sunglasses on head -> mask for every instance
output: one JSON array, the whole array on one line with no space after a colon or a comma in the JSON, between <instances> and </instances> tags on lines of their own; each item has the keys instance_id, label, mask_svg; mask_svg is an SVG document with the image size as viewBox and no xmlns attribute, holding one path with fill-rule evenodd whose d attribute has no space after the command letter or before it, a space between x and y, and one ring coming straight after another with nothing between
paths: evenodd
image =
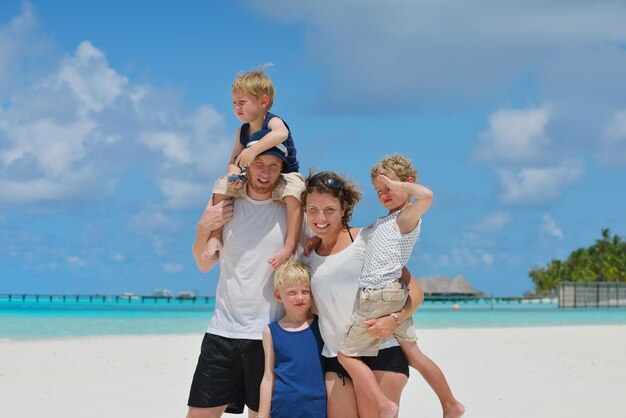
<instances>
[{"instance_id":1,"label":"sunglasses on head","mask_svg":"<svg viewBox=\"0 0 626 418\"><path fill-rule=\"evenodd\" d=\"M320 173L317 175L312 177L307 183L307 189L312 189L317 185L321 183L330 188L335 190L339 190L342 186L342 181L334 177L332 177L325 173Z\"/></svg>"}]
</instances>

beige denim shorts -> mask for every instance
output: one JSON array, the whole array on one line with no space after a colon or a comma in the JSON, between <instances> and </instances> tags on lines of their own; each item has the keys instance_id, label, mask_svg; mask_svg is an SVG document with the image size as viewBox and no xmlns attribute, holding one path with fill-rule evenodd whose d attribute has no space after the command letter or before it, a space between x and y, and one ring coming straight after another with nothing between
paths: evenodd
<instances>
[{"instance_id":1,"label":"beige denim shorts","mask_svg":"<svg viewBox=\"0 0 626 418\"><path fill-rule=\"evenodd\" d=\"M375 289L361 288L358 295L359 299L358 307L353 314L351 322L347 329L346 338L338 350L343 354L352 357L371 356L377 356L381 340L371 336L367 331L369 326L364 323L365 320L383 317L402 309L408 296L408 289L403 282L398 281L388 285L381 289ZM399 342L413 342L417 340L412 319L407 319L398 326L393 335Z\"/></svg>"}]
</instances>

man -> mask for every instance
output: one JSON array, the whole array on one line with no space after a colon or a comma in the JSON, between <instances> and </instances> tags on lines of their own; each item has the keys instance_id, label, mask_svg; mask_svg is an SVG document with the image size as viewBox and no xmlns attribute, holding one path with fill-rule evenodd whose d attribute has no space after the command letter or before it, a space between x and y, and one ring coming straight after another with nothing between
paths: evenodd
<instances>
[{"instance_id":1,"label":"man","mask_svg":"<svg viewBox=\"0 0 626 418\"><path fill-rule=\"evenodd\" d=\"M264 354L262 346L262 331L264 326L282 316L282 308L273 296L272 278L273 270L267 260L283 247L287 229L286 208L272 201L272 191L279 181L281 170L287 159L282 151L274 147L257 156L249 168L246 189L247 197L229 202L225 201L214 206L210 202L197 225L197 233L193 248L193 254L199 269L204 272L209 271L220 261L220 275L217 286L215 310L202 343L201 352L190 391L188 418L210 418L219 417L225 412L242 413L244 402L249 408L249 417L256 417L259 399L259 388L264 370ZM213 256L206 259L202 257L210 232L229 221L222 232L223 248Z\"/></svg>"}]
</instances>

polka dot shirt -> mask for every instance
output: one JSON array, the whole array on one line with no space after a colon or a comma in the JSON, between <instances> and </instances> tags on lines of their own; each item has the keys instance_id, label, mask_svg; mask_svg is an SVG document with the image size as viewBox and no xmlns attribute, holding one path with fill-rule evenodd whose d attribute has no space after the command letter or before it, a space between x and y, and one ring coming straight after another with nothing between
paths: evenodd
<instances>
[{"instance_id":1,"label":"polka dot shirt","mask_svg":"<svg viewBox=\"0 0 626 418\"><path fill-rule=\"evenodd\" d=\"M370 235L365 255L365 259L359 285L364 288L379 289L398 280L402 274L402 269L410 258L414 246L420 234L421 218L413 231L401 235L397 225L397 218L401 210L380 219L369 227L372 231Z\"/></svg>"}]
</instances>

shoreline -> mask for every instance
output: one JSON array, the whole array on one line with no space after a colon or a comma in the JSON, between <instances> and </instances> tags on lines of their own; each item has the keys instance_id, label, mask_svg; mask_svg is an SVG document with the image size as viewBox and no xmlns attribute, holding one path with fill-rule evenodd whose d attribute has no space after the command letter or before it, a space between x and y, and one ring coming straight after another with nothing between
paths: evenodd
<instances>
[{"instance_id":1,"label":"shoreline","mask_svg":"<svg viewBox=\"0 0 626 418\"><path fill-rule=\"evenodd\" d=\"M188 333L156 333L134 334L113 334L83 335L63 335L38 337L34 336L14 338L16 337L4 337L0 336L0 344L7 343L30 342L55 342L89 340L123 339L169 337L176 338L202 338L205 332ZM419 333L430 333L431 331L452 332L459 332L485 330L491 331L545 329L563 329L615 327L622 327L626 331L626 324L585 324L546 325L494 326L461 327L429 328L418 329L418 344L419 342Z\"/></svg>"},{"instance_id":2,"label":"shoreline","mask_svg":"<svg viewBox=\"0 0 626 418\"><path fill-rule=\"evenodd\" d=\"M614 399L621 399L624 386L622 379L626 372L626 325L582 325L549 327L423 329L418 331L418 343L423 351L441 367L458 399L467 406L467 417L517 417L550 418L558 416L573 418L596 416L619 416L623 410ZM203 334L180 335L102 336L68 337L37 340L0 340L0 400L4 415L14 417L36 416L54 418L83 416L86 410L94 418L116 416L185 417L188 391ZM440 416L440 408L436 397L417 372L412 371L400 405L400 417L427 417ZM225 414L225 417L248 416Z\"/></svg>"}]
</instances>

